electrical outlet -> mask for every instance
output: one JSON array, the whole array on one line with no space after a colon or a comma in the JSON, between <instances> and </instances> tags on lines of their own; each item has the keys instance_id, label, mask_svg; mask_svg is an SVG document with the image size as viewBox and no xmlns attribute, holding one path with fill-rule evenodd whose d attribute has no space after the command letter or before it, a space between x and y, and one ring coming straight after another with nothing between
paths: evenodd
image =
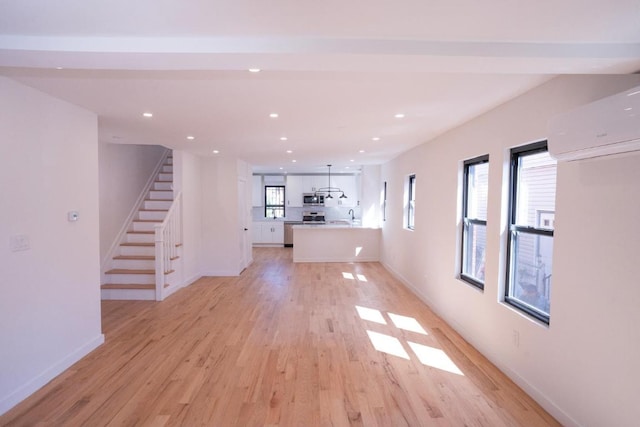
<instances>
[{"instance_id":1,"label":"electrical outlet","mask_svg":"<svg viewBox=\"0 0 640 427\"><path fill-rule=\"evenodd\" d=\"M30 250L30 243L28 235L14 235L10 237L10 243L9 241L10 250L14 252L21 251Z\"/></svg>"},{"instance_id":2,"label":"electrical outlet","mask_svg":"<svg viewBox=\"0 0 640 427\"><path fill-rule=\"evenodd\" d=\"M519 339L520 341L519 335L519 331L515 330L513 330L512 337L514 346L517 348L519 347Z\"/></svg>"}]
</instances>

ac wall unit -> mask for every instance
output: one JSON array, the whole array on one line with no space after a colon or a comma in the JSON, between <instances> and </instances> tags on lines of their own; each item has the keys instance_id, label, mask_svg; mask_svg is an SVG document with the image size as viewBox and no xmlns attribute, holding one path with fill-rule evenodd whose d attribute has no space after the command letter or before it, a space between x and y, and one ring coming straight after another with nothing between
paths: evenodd
<instances>
[{"instance_id":1,"label":"ac wall unit","mask_svg":"<svg viewBox=\"0 0 640 427\"><path fill-rule=\"evenodd\" d=\"M559 161L570 161L635 151L640 151L640 85L625 92L604 98L553 118L550 123L550 132L548 140L549 153Z\"/></svg>"}]
</instances>

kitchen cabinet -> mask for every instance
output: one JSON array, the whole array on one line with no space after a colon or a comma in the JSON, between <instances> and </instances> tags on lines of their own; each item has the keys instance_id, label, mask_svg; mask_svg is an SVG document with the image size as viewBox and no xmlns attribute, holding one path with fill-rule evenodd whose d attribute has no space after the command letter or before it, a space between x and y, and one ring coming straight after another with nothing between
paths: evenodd
<instances>
[{"instance_id":1,"label":"kitchen cabinet","mask_svg":"<svg viewBox=\"0 0 640 427\"><path fill-rule=\"evenodd\" d=\"M253 244L261 244L284 245L284 226L283 222L277 221L254 221L252 234L253 240Z\"/></svg>"},{"instance_id":2,"label":"kitchen cabinet","mask_svg":"<svg viewBox=\"0 0 640 427\"><path fill-rule=\"evenodd\" d=\"M252 175L252 207L259 207L263 206L264 195L263 178L261 175Z\"/></svg>"},{"instance_id":3,"label":"kitchen cabinet","mask_svg":"<svg viewBox=\"0 0 640 427\"><path fill-rule=\"evenodd\" d=\"M302 196L305 191L304 186L304 176L292 176L287 176L286 183L286 190L285 188L287 202L286 207L303 207L303 198Z\"/></svg>"}]
</instances>

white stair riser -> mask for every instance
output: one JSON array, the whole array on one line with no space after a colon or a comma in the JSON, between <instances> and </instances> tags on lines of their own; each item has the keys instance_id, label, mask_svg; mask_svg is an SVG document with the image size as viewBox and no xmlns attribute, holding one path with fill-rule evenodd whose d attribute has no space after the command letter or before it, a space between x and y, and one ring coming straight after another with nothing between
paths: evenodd
<instances>
[{"instance_id":1,"label":"white stair riser","mask_svg":"<svg viewBox=\"0 0 640 427\"><path fill-rule=\"evenodd\" d=\"M139 211L138 214L138 219L143 220L157 220L160 222L162 222L166 216L167 212L165 211Z\"/></svg>"},{"instance_id":2,"label":"white stair riser","mask_svg":"<svg viewBox=\"0 0 640 427\"><path fill-rule=\"evenodd\" d=\"M130 256L155 256L155 246L120 246L120 255Z\"/></svg>"},{"instance_id":3,"label":"white stair riser","mask_svg":"<svg viewBox=\"0 0 640 427\"><path fill-rule=\"evenodd\" d=\"M169 209L172 203L171 199L166 201L150 200L145 200L144 205L144 209Z\"/></svg>"},{"instance_id":4,"label":"white stair riser","mask_svg":"<svg viewBox=\"0 0 640 427\"><path fill-rule=\"evenodd\" d=\"M167 164L166 164L162 166L162 171L160 172L167 173L173 173L173 165Z\"/></svg>"},{"instance_id":5,"label":"white stair riser","mask_svg":"<svg viewBox=\"0 0 640 427\"><path fill-rule=\"evenodd\" d=\"M155 235L153 234L137 234L127 233L126 238L126 242L129 243L155 243Z\"/></svg>"},{"instance_id":6,"label":"white stair riser","mask_svg":"<svg viewBox=\"0 0 640 427\"><path fill-rule=\"evenodd\" d=\"M171 182L164 182L156 181L155 183L154 181L153 188L155 190L172 190L173 183Z\"/></svg>"},{"instance_id":7,"label":"white stair riser","mask_svg":"<svg viewBox=\"0 0 640 427\"><path fill-rule=\"evenodd\" d=\"M152 199L169 200L173 200L173 192L171 191L162 190L162 191L151 190L149 194L149 198Z\"/></svg>"},{"instance_id":8,"label":"white stair riser","mask_svg":"<svg viewBox=\"0 0 640 427\"><path fill-rule=\"evenodd\" d=\"M122 269L155 269L155 260L142 260L120 259L113 259L113 268Z\"/></svg>"},{"instance_id":9,"label":"white stair riser","mask_svg":"<svg viewBox=\"0 0 640 427\"><path fill-rule=\"evenodd\" d=\"M101 299L106 300L155 300L155 290L125 289L101 289Z\"/></svg>"},{"instance_id":10,"label":"white stair riser","mask_svg":"<svg viewBox=\"0 0 640 427\"><path fill-rule=\"evenodd\" d=\"M155 274L106 274L108 284L148 284L155 283Z\"/></svg>"},{"instance_id":11,"label":"white stair riser","mask_svg":"<svg viewBox=\"0 0 640 427\"><path fill-rule=\"evenodd\" d=\"M160 172L157 180L162 181L173 181L173 175L172 173L168 173Z\"/></svg>"},{"instance_id":12,"label":"white stair riser","mask_svg":"<svg viewBox=\"0 0 640 427\"><path fill-rule=\"evenodd\" d=\"M155 231L155 227L157 224L161 224L161 221L155 222L135 222L134 220L133 225L133 231Z\"/></svg>"}]
</instances>

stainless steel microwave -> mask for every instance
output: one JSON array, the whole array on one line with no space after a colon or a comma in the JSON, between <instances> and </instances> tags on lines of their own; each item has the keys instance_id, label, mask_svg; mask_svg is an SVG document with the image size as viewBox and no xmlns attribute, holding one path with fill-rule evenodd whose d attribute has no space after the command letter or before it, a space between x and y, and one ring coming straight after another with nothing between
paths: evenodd
<instances>
[{"instance_id":1,"label":"stainless steel microwave","mask_svg":"<svg viewBox=\"0 0 640 427\"><path fill-rule=\"evenodd\" d=\"M324 195L317 195L314 193L303 193L303 206L324 206Z\"/></svg>"}]
</instances>

